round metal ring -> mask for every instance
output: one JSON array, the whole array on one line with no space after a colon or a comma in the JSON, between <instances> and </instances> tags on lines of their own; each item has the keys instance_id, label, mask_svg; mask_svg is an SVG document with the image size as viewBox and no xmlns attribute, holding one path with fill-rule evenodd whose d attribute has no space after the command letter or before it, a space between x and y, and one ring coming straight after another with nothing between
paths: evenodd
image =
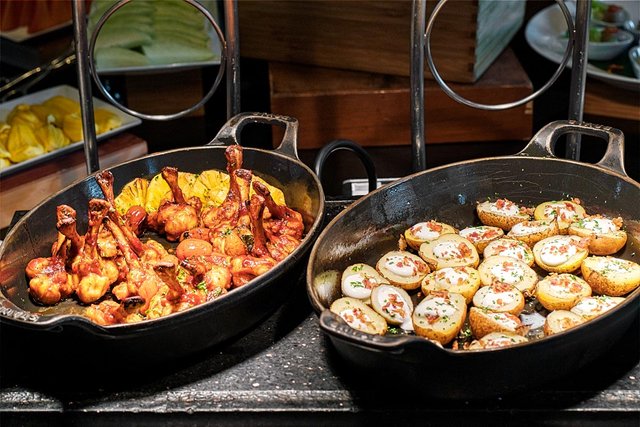
<instances>
[{"instance_id":1,"label":"round metal ring","mask_svg":"<svg viewBox=\"0 0 640 427\"><path fill-rule=\"evenodd\" d=\"M547 83L538 90L521 100L507 103L493 105L476 103L461 96L451 89L444 81L437 70L433 60L431 49L431 34L436 17L448 0L440 0L436 5L431 15L428 20L425 32L425 55L431 72L434 78L443 91L450 97L458 102L473 108L492 111L503 110L516 107L524 104L532 100L544 92L557 80L564 69L569 59L574 44L575 36L574 26L572 17L563 0L556 0L563 14L568 26L569 39L562 60L555 72Z\"/></svg>"},{"instance_id":2,"label":"round metal ring","mask_svg":"<svg viewBox=\"0 0 640 427\"><path fill-rule=\"evenodd\" d=\"M170 120L182 117L202 107L211 97L215 92L221 82L225 69L225 65L227 57L227 49L225 40L222 31L209 11L202 5L195 0L183 0L201 12L212 25L219 39L221 48L221 54L218 74L211 88L199 102L188 108L179 112L171 114L150 115L138 112L122 105L108 92L99 78L95 65L95 57L94 53L97 37L105 22L118 10L134 0L121 0L105 12L98 22L93 32L90 42L88 55L90 72L100 92L115 106L121 110L131 115L142 119L162 121Z\"/></svg>"}]
</instances>

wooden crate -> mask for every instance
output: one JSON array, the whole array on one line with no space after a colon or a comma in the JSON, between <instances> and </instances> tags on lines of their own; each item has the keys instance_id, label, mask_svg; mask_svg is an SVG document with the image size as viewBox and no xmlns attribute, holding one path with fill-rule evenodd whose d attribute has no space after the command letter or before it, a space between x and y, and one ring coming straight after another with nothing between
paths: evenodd
<instances>
[{"instance_id":1,"label":"wooden crate","mask_svg":"<svg viewBox=\"0 0 640 427\"><path fill-rule=\"evenodd\" d=\"M245 0L238 2L241 56L261 59L402 76L408 76L410 71L410 45L412 12L411 0L358 0L340 1L322 0L306 1L284 0ZM438 16L432 35L433 56L440 73L447 81L470 82L477 80L505 47L523 22L526 2L519 0L455 0L446 5ZM429 17L437 1L429 0L427 11Z\"/></svg>"},{"instance_id":2,"label":"wooden crate","mask_svg":"<svg viewBox=\"0 0 640 427\"><path fill-rule=\"evenodd\" d=\"M334 139L342 138L353 140L365 146L383 146L411 144L410 109L410 83L408 77L402 77L278 63L269 63L271 107L273 113L293 116L299 120L299 148L319 148ZM425 81L425 136L428 143L525 140L532 136L532 109L530 104L507 110L492 112L467 107L449 98L434 81ZM451 88L467 99L486 104L497 104L518 100L532 93L532 84L511 50L507 49L475 84L452 84ZM273 141L281 141L281 135L279 128L274 127Z\"/></svg>"}]
</instances>

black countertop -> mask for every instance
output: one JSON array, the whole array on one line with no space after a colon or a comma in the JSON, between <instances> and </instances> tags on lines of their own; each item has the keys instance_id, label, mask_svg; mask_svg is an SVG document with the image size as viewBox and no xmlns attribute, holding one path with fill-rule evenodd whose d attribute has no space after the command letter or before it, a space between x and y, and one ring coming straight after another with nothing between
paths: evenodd
<instances>
[{"instance_id":1,"label":"black countertop","mask_svg":"<svg viewBox=\"0 0 640 427\"><path fill-rule=\"evenodd\" d=\"M80 424L117 425L125 419L140 425L182 425L205 424L228 425L337 425L370 422L395 424L416 421L450 425L459 421L503 426L517 422L547 425L640 425L640 322L636 320L623 338L601 357L587 366L536 390L526 390L518 394L482 400L456 401L432 398L421 395L418 384L380 384L373 373L366 375L347 368L319 327L306 295L303 277L295 290L280 308L257 327L242 336L194 355L159 366L142 366L132 371L125 366L129 361L115 360L96 366L53 363L49 353L57 350L49 345L42 348L9 335L0 328L2 377L0 381L0 420L2 425L73 425ZM328 203L329 210L339 211L341 205ZM531 366L533 375L544 366ZM26 356L26 350L42 354ZM132 354L132 358L145 357Z\"/></svg>"}]
</instances>

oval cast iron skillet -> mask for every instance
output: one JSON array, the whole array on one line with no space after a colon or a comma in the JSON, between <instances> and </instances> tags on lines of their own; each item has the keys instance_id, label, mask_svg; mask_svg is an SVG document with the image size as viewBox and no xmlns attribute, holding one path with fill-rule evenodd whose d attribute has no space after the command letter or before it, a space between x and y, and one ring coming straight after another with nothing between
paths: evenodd
<instances>
[{"instance_id":1,"label":"oval cast iron skillet","mask_svg":"<svg viewBox=\"0 0 640 427\"><path fill-rule=\"evenodd\" d=\"M370 193L336 216L321 233L312 250L307 270L307 291L322 328L339 353L351 366L376 375L387 373L391 381L402 380L433 396L452 398L478 398L498 395L542 383L577 369L606 351L628 328L638 314L640 288L631 293L621 305L594 320L560 334L528 343L498 350L455 351L441 348L426 339L416 336L374 336L354 330L328 309L332 302L341 296L339 277L348 264L363 262L373 265L385 252L397 248L398 239L404 230L417 222L433 219L450 224L459 229L480 223L475 214L476 202L501 196L531 207L545 201L579 197L589 213L614 214L623 218L629 237L626 247L618 256L638 263L640 259L640 185L626 175L623 165L623 136L620 131L606 127L565 121L552 123L543 128L521 152L515 155L461 162L413 174ZM570 132L577 132L607 139L610 143L602 160L594 165L554 158L553 148L558 136ZM323 273L338 272L337 279Z\"/></svg>"}]
</instances>

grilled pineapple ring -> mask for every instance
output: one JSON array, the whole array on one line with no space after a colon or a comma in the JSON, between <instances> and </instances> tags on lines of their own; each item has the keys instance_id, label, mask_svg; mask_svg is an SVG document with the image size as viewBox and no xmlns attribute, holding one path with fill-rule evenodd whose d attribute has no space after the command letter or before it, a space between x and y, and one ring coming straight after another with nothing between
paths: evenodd
<instances>
[{"instance_id":1,"label":"grilled pineapple ring","mask_svg":"<svg viewBox=\"0 0 640 427\"><path fill-rule=\"evenodd\" d=\"M172 194L169 186L160 173L148 180L143 178L137 178L125 185L115 200L118 211L123 215L131 206L143 206L148 213L156 212L163 200L172 200ZM229 189L229 177L226 173L216 170L206 170L199 174L184 172L178 172L178 183L185 197L189 198L195 196L199 198L204 206L218 206L224 201ZM261 178L254 175L253 180L259 181L268 188L274 201L281 206L286 204L283 192L279 189L267 183ZM249 195L253 194L252 187Z\"/></svg>"}]
</instances>

